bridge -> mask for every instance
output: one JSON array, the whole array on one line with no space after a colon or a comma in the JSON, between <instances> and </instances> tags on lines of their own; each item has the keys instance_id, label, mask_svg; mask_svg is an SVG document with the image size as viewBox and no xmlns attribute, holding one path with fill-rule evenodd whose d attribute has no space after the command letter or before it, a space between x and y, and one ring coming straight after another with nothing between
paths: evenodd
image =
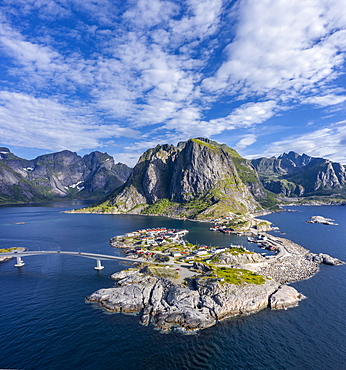
<instances>
[{"instance_id":1,"label":"bridge","mask_svg":"<svg viewBox=\"0 0 346 370\"><path fill-rule=\"evenodd\" d=\"M24 261L23 261L22 257L42 255L55 254L75 256L87 258L96 260L96 267L93 268L96 270L101 270L105 267L101 265L101 261L105 260L128 261L133 263L136 262L147 262L164 265L174 265L171 261L165 263L159 262L153 262L143 259L137 259L100 254L80 252L66 251L22 251L18 252L14 251L15 252L11 252L1 253L0 256L10 258L16 258L16 262L15 267L21 267L25 265Z\"/></svg>"}]
</instances>

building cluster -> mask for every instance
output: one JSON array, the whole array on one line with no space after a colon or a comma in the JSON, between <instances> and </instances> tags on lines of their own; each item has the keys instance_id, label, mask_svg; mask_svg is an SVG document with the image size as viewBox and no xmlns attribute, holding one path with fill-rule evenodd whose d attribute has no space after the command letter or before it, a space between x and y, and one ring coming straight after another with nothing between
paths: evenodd
<instances>
[{"instance_id":1,"label":"building cluster","mask_svg":"<svg viewBox=\"0 0 346 370\"><path fill-rule=\"evenodd\" d=\"M137 230L123 235L127 238L133 238L136 240L136 244L148 245L153 247L168 244L174 242L183 242L181 238L189 232L183 228L182 230L176 229L169 229L162 227L158 228Z\"/></svg>"},{"instance_id":2,"label":"building cluster","mask_svg":"<svg viewBox=\"0 0 346 370\"><path fill-rule=\"evenodd\" d=\"M184 229L168 229L164 227L159 227L161 228L143 229L127 233L124 235L126 242L131 242L135 247L130 249L126 252L134 257L136 255L142 257L149 257L153 254L151 250L156 247L168 245L173 244L171 243L185 245L185 241L181 238L189 232ZM156 250L155 253L159 253Z\"/></svg>"},{"instance_id":3,"label":"building cluster","mask_svg":"<svg viewBox=\"0 0 346 370\"><path fill-rule=\"evenodd\" d=\"M216 254L225 252L227 249L241 246L219 247L209 247L205 245L199 246L192 245L186 242L183 238L188 232L187 230L161 228L143 229L127 233L119 238L129 247L126 252L128 256L135 258L139 257L144 258L149 258L153 256L153 254L160 254L164 256L170 256L174 258L181 258L185 260L192 260L199 257L211 257Z\"/></svg>"}]
</instances>

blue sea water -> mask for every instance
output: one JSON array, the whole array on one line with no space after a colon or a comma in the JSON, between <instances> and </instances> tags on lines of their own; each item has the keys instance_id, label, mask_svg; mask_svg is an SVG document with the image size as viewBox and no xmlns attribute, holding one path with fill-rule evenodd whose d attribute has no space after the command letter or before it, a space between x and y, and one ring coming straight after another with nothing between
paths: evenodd
<instances>
[{"instance_id":1,"label":"blue sea water","mask_svg":"<svg viewBox=\"0 0 346 370\"><path fill-rule=\"evenodd\" d=\"M310 279L292 284L307 297L298 307L281 311L264 310L254 315L227 320L193 335L187 335L177 332L162 334L151 326L141 326L138 316L108 313L95 305L85 302L85 296L100 288L112 287L113 282L108 275L129 265L114 261L103 261L105 269L100 272L94 271L94 260L63 255L29 256L24 259L25 266L19 269L14 267L14 260L0 264L0 368L5 369L190 369L326 369L341 370L346 369L346 266L322 266L318 274ZM67 214L61 212L83 205L79 203L53 203L34 206L0 206L0 248L12 246L23 246L29 249L79 251L120 255L121 252L109 246L108 238L139 228L162 226L188 229L187 239L191 242L212 245L242 244L252 249L245 239L210 232L208 224L157 217L126 215L101 215ZM346 261L346 206L295 207L296 212L285 212L264 217L279 227L286 237L317 253L324 252ZM336 220L338 227L305 223L312 215L322 215Z\"/></svg>"}]
</instances>

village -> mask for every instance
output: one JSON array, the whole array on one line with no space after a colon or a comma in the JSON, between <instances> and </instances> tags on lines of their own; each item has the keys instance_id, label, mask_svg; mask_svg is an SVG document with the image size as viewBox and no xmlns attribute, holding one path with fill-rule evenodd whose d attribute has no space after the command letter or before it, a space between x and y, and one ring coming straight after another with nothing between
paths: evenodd
<instances>
[{"instance_id":1,"label":"village","mask_svg":"<svg viewBox=\"0 0 346 370\"><path fill-rule=\"evenodd\" d=\"M163 262L167 261L171 258L177 259L180 262L201 261L202 258L208 263L217 254L222 253L227 251L237 253L250 253L247 249L242 246L236 245L231 245L228 247L214 247L203 245L194 245L182 239L188 232L188 230L182 229L168 229L164 227L159 228L139 230L115 237L110 240L110 243L113 247L126 249L125 254L129 257L134 259L138 258Z\"/></svg>"}]
</instances>

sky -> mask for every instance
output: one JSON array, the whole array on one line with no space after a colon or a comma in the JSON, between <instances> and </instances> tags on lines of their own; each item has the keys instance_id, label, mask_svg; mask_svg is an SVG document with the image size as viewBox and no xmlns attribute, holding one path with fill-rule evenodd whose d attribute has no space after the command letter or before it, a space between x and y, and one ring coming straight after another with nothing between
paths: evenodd
<instances>
[{"instance_id":1,"label":"sky","mask_svg":"<svg viewBox=\"0 0 346 370\"><path fill-rule=\"evenodd\" d=\"M159 144L173 144L197 137L206 137L234 148L245 158L277 156L290 150L326 158L346 164L346 65L346 21L345 0L188 0L184 1L136 0L2 0L0 7L0 144L20 157L32 159L39 155L68 149L84 155L96 150L109 153L115 160L133 166L144 151Z\"/></svg>"}]
</instances>

